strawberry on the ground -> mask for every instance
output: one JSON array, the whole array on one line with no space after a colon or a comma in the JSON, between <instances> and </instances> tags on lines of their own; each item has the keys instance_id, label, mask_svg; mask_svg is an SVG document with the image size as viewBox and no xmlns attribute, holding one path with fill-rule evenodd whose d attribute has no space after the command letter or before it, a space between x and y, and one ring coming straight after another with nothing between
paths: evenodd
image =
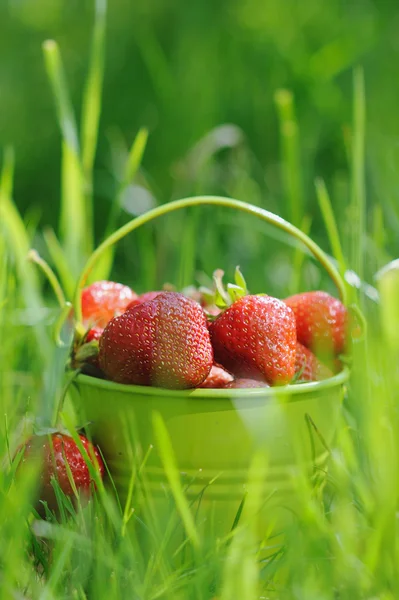
<instances>
[{"instance_id":1,"label":"strawberry on the ground","mask_svg":"<svg viewBox=\"0 0 399 600\"><path fill-rule=\"evenodd\" d=\"M288 298L284 301L293 311L295 315L297 328L297 338L299 342L317 354L321 354L326 356L337 355L345 351L348 322L348 312L345 306L338 299L323 291L313 291L298 294Z\"/></svg>"},{"instance_id":2,"label":"strawberry on the ground","mask_svg":"<svg viewBox=\"0 0 399 600\"><path fill-rule=\"evenodd\" d=\"M332 372L328 367L318 360L318 358L308 349L297 341L295 372L298 382L306 382L323 380L333 376Z\"/></svg>"},{"instance_id":3,"label":"strawberry on the ground","mask_svg":"<svg viewBox=\"0 0 399 600\"><path fill-rule=\"evenodd\" d=\"M75 441L71 436L59 432L46 435L36 435L31 437L24 446L24 454L19 469L23 469L23 464L36 459L42 461L39 484L39 499L46 502L51 510L57 510L56 496L51 481L56 479L61 489L65 495L73 498L74 494L68 474L68 466L77 491L86 499L90 497L94 484L88 466ZM80 440L88 456L102 479L105 471L103 461L97 448L84 435L79 435Z\"/></svg>"},{"instance_id":4,"label":"strawberry on the ground","mask_svg":"<svg viewBox=\"0 0 399 600\"><path fill-rule=\"evenodd\" d=\"M237 378L223 387L226 389L240 389L261 388L270 387L269 384L264 381L256 380L245 378Z\"/></svg>"},{"instance_id":5,"label":"strawberry on the ground","mask_svg":"<svg viewBox=\"0 0 399 600\"><path fill-rule=\"evenodd\" d=\"M296 344L296 328L294 315L290 308L282 301L266 295L247 295L236 301L212 322L209 328L216 362L220 364L237 377L261 380L265 380L272 385L289 383L294 376L295 368Z\"/></svg>"},{"instance_id":6,"label":"strawberry on the ground","mask_svg":"<svg viewBox=\"0 0 399 600\"><path fill-rule=\"evenodd\" d=\"M204 312L199 304L180 293L174 292L162 292L153 299L128 310L118 317L112 319L105 329L100 339L99 362L104 373L111 380L122 383L162 387L174 389L182 389L198 387L207 377L213 364L213 353Z\"/></svg>"},{"instance_id":7,"label":"strawberry on the ground","mask_svg":"<svg viewBox=\"0 0 399 600\"><path fill-rule=\"evenodd\" d=\"M129 287L122 284L110 281L97 281L82 290L81 298L83 322L85 326L104 327L114 317L124 312L128 304L136 298L137 294Z\"/></svg>"},{"instance_id":8,"label":"strawberry on the ground","mask_svg":"<svg viewBox=\"0 0 399 600\"><path fill-rule=\"evenodd\" d=\"M127 306L125 310L128 310L145 302L152 300L161 293L163 292L160 291L148 291L138 296L130 302Z\"/></svg>"},{"instance_id":9,"label":"strawberry on the ground","mask_svg":"<svg viewBox=\"0 0 399 600\"><path fill-rule=\"evenodd\" d=\"M203 388L222 388L234 380L233 376L220 366L216 365L213 365L209 374L203 383L198 387Z\"/></svg>"}]
</instances>

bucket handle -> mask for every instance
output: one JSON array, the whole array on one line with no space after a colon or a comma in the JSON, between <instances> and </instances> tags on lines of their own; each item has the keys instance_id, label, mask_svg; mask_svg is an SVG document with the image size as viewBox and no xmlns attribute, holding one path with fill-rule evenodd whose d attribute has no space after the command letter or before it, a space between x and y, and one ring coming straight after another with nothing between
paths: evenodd
<instances>
[{"instance_id":1,"label":"bucket handle","mask_svg":"<svg viewBox=\"0 0 399 600\"><path fill-rule=\"evenodd\" d=\"M299 229L279 216L260 207L239 200L217 196L198 196L172 201L155 208L133 219L118 229L99 245L89 258L80 275L77 284L74 297L74 309L76 319L80 324L82 320L81 293L90 273L103 252L119 241L132 231L156 218L174 211L192 206L207 205L221 206L238 210L251 214L271 224L288 233L303 243L313 255L322 265L336 286L343 304L347 304L347 292L345 284L337 269L324 251L308 236Z\"/></svg>"}]
</instances>

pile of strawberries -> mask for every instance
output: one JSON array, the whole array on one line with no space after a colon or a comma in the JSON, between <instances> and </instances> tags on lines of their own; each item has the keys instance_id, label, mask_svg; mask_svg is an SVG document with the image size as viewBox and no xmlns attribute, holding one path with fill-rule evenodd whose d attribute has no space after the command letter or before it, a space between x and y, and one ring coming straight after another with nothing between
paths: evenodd
<instances>
[{"instance_id":1,"label":"pile of strawberries","mask_svg":"<svg viewBox=\"0 0 399 600\"><path fill-rule=\"evenodd\" d=\"M326 379L340 368L339 357L347 348L348 313L346 307L337 299L323 291L304 292L282 300L264 294L252 295L248 293L241 273L236 270L236 283L224 289L221 281L222 271L215 272L213 296L200 292L150 291L139 296L127 286L109 281L97 281L82 291L82 311L86 334L75 342L73 356L75 364L84 361L96 367L98 375L119 383L159 387L172 389L265 387Z\"/></svg>"},{"instance_id":2,"label":"pile of strawberries","mask_svg":"<svg viewBox=\"0 0 399 600\"><path fill-rule=\"evenodd\" d=\"M214 273L214 290L150 291L139 296L127 286L109 281L98 281L83 290L81 299L84 333L77 333L74 343L71 362L74 367L88 368L91 373L120 383L162 387L172 389L213 388L242 388L265 387L320 380L330 377L342 367L339 358L347 349L348 311L341 302L324 291L306 292L282 300L263 294L249 295L242 274L236 270L236 284L223 287L221 270ZM66 433L49 431L47 435L33 436L23 447L21 467L36 457L42 460L38 494L51 511L58 511L58 505L55 480L65 495L75 502L78 493L84 501L96 487L87 462L88 457L100 480L104 477L105 467L98 449L83 435L79 435L79 444ZM86 456L82 455L80 444L84 447Z\"/></svg>"}]
</instances>

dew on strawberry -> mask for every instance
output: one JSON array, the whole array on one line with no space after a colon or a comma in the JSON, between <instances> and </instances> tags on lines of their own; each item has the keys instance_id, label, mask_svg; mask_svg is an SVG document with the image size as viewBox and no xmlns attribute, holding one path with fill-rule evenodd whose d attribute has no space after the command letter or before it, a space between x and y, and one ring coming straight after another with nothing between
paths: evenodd
<instances>
[{"instance_id":1,"label":"dew on strawberry","mask_svg":"<svg viewBox=\"0 0 399 600\"><path fill-rule=\"evenodd\" d=\"M197 387L207 378L213 363L213 353L205 313L198 303L177 292L162 292L153 299L130 309L118 317L113 318L106 327L100 339L99 358L100 367L108 378L120 383L154 386L176 389L184 389Z\"/></svg>"},{"instance_id":2,"label":"dew on strawberry","mask_svg":"<svg viewBox=\"0 0 399 600\"><path fill-rule=\"evenodd\" d=\"M280 300L267 296L259 296L249 295L241 298L235 302L220 315L210 326L210 333L216 361L222 365L237 377L265 380L272 385L289 383L293 378L295 371L296 331L294 313Z\"/></svg>"}]
</instances>

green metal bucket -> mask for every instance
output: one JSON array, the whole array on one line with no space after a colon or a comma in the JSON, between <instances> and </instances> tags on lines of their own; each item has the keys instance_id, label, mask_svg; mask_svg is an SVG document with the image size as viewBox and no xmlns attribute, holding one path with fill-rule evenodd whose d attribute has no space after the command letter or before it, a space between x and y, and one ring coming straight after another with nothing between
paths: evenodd
<instances>
[{"instance_id":1,"label":"green metal bucket","mask_svg":"<svg viewBox=\"0 0 399 600\"><path fill-rule=\"evenodd\" d=\"M263 537L267 529L284 530L295 518L296 507L293 490L296 475L309 477L314 486L322 486L327 469L328 448L333 442L349 371L345 370L328 380L276 388L266 388L227 390L199 389L188 391L175 391L119 384L79 374L72 387L73 400L81 419L90 422L90 430L94 442L98 443L103 453L122 501L126 498L137 452L132 452L132 442L143 457L151 447L142 475L145 482L147 501L152 502L161 521L170 508L167 478L158 453L152 417L155 410L162 416L171 440L183 487L202 535L216 537L227 535L231 529L245 494L249 467L255 451L263 451L267 459L267 466L258 476L262 480L265 505L261 512L259 538ZM131 426L135 433L133 441L125 431Z\"/></svg>"},{"instance_id":2,"label":"green metal bucket","mask_svg":"<svg viewBox=\"0 0 399 600\"><path fill-rule=\"evenodd\" d=\"M259 520L259 538L263 537L266 530L273 526L277 530L285 529L295 518L296 508L294 481L296 475L304 476L317 488L323 484L327 467L328 449L333 439L349 372L345 369L328 380L280 387L224 390L220 389L202 389L175 391L146 387L122 385L80 374L71 385L72 396L81 422L89 422L93 439L101 448L122 501L128 494L132 471L137 468L137 447L143 457L151 447L138 483L145 482L144 495L162 521L171 508L168 482L158 450L153 421L154 412L161 414L170 438L184 490L193 512L199 532L205 536L220 537L229 533L245 499L248 470L255 452L262 451L267 461L256 477L261 481L265 501ZM81 290L88 276L103 253L127 234L152 220L172 211L202 205L211 205L245 212L281 229L301 242L323 266L337 287L342 301L346 304L346 287L336 268L323 251L304 233L278 216L259 207L227 198L205 196L178 200L158 207L124 225L100 245L87 262L78 282L74 302L76 319L81 321Z\"/></svg>"}]
</instances>

